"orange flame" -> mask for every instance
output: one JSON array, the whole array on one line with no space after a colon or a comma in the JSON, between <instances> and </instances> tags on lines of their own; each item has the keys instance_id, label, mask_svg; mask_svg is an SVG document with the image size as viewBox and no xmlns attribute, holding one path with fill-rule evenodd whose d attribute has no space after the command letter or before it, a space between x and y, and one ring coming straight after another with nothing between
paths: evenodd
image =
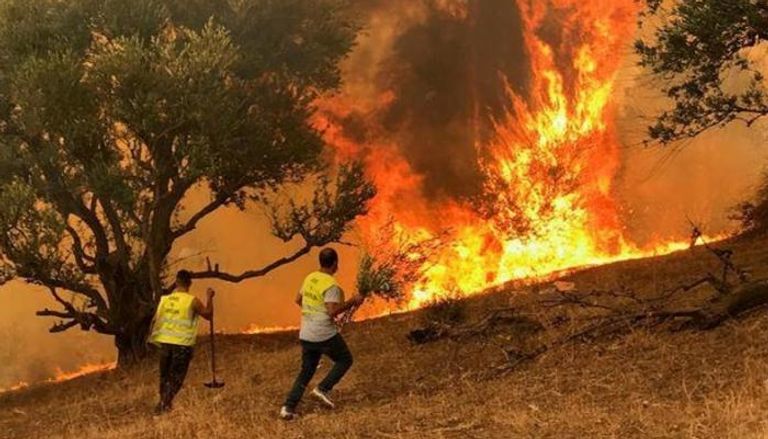
<instances>
[{"instance_id":1,"label":"orange flame","mask_svg":"<svg viewBox=\"0 0 768 439\"><path fill-rule=\"evenodd\" d=\"M424 282L413 290L408 309L418 308L446 292L470 295L516 279L542 279L568 269L666 253L687 248L690 242L658 243L644 250L626 240L623 227L613 195L613 185L621 157L614 122L613 91L620 64L634 33L638 7L634 0L553 0L545 2L518 0L532 76L528 96L519 96L508 90L509 104L506 116L496 121L494 139L476 148L486 181L482 207L458 201L429 202L420 194L421 179L392 145L360 142L346 137L338 122L354 111L359 117L374 114L370 99L358 99L352 93L319 101L315 124L323 130L338 159L362 158L380 191L368 216L359 222L362 241L370 243L385 224L394 220L397 231L416 237L434 237L448 229L447 246L435 257ZM381 93L377 103L385 107L394 97L387 91ZM371 131L387 138L381 129L369 122Z\"/></svg>"},{"instance_id":2,"label":"orange flame","mask_svg":"<svg viewBox=\"0 0 768 439\"><path fill-rule=\"evenodd\" d=\"M55 376L44 381L41 383L58 383L71 380L91 374L113 370L117 367L116 362L108 362L110 363L96 364L87 364L74 371L67 372L57 367L55 372ZM28 388L31 383L24 382L20 382L17 384L7 388L0 388L0 393L11 392Z\"/></svg>"},{"instance_id":3,"label":"orange flame","mask_svg":"<svg viewBox=\"0 0 768 439\"><path fill-rule=\"evenodd\" d=\"M274 326L266 327L260 326L256 324L252 324L248 326L248 327L238 333L251 335L260 334L270 334L290 331L297 330L299 327L287 326Z\"/></svg>"},{"instance_id":4,"label":"orange flame","mask_svg":"<svg viewBox=\"0 0 768 439\"><path fill-rule=\"evenodd\" d=\"M22 381L18 383L17 384L7 388L0 388L0 394L8 392L12 392L25 389L29 387L29 383Z\"/></svg>"},{"instance_id":5,"label":"orange flame","mask_svg":"<svg viewBox=\"0 0 768 439\"><path fill-rule=\"evenodd\" d=\"M60 382L67 381L87 375L95 373L104 372L114 370L117 366L116 362L108 362L110 363L98 364L86 364L75 371L67 372L59 368L56 369L56 374L54 378L48 380L48 382Z\"/></svg>"}]
</instances>

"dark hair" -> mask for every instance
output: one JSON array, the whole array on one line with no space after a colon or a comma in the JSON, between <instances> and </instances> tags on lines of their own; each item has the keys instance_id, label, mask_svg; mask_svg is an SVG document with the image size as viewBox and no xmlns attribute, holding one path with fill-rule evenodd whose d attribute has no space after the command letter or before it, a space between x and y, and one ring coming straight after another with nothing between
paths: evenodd
<instances>
[{"instance_id":1,"label":"dark hair","mask_svg":"<svg viewBox=\"0 0 768 439\"><path fill-rule=\"evenodd\" d=\"M189 271L185 270L179 270L176 276L176 280L177 286L186 287L192 286L191 285L192 279L191 274Z\"/></svg>"},{"instance_id":2,"label":"dark hair","mask_svg":"<svg viewBox=\"0 0 768 439\"><path fill-rule=\"evenodd\" d=\"M333 268L338 262L338 254L334 249L330 248L325 248L320 252L319 257L319 262L321 267L328 269Z\"/></svg>"}]
</instances>

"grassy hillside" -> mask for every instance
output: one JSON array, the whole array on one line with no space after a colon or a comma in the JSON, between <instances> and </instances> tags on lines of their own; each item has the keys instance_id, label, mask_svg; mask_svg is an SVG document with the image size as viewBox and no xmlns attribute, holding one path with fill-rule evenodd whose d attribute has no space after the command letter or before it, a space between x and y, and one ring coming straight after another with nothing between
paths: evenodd
<instances>
[{"instance_id":1,"label":"grassy hillside","mask_svg":"<svg viewBox=\"0 0 768 439\"><path fill-rule=\"evenodd\" d=\"M221 341L221 374L227 386L218 392L201 386L208 378L208 353L204 345L198 350L187 384L177 399L175 412L156 420L150 414L156 398L157 377L154 364L129 372L112 372L0 395L0 433L1 437L158 438L230 437L237 438L322 438L395 437L411 438L605 437L679 437L744 438L768 436L768 423L764 414L768 403L768 313L755 312L710 331L671 331L665 327L631 330L623 336L564 346L508 372L495 369L505 361L496 341L515 334L494 332L460 342L445 340L421 346L411 346L405 336L422 323L419 313L389 317L353 325L344 330L357 361L336 394L341 407L331 412L308 400L300 407L301 419L290 423L278 421L277 412L298 368L299 354L294 333L227 337ZM660 258L622 263L581 272L568 278L582 288L612 289L624 285L640 291L658 290L690 280L718 265L709 255L700 250ZM768 276L768 240L752 240L729 244L736 252L735 262L751 267L755 277ZM507 290L467 301L469 319L479 318L486 310L520 300L521 293ZM328 363L322 364L320 373L327 371Z\"/></svg>"}]
</instances>

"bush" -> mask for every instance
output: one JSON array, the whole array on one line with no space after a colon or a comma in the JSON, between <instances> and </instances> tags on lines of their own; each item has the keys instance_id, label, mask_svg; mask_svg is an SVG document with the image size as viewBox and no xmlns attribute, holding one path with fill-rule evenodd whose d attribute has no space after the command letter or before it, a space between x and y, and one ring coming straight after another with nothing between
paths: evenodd
<instances>
[{"instance_id":1,"label":"bush","mask_svg":"<svg viewBox=\"0 0 768 439\"><path fill-rule=\"evenodd\" d=\"M763 233L768 231L768 171L764 171L761 181L753 200L743 202L734 208L734 213L730 218L739 222L744 233Z\"/></svg>"}]
</instances>

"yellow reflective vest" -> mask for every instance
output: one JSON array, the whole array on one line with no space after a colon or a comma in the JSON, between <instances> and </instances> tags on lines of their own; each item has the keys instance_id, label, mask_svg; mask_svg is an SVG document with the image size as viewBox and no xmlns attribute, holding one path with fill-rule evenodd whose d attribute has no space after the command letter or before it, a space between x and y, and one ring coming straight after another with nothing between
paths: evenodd
<instances>
[{"instance_id":1,"label":"yellow reflective vest","mask_svg":"<svg viewBox=\"0 0 768 439\"><path fill-rule=\"evenodd\" d=\"M169 295L162 297L155 316L155 322L152 334L149 341L155 344L167 344L183 346L193 346L196 341L198 329L197 330L198 317L194 309L194 305L195 297L187 292L176 291Z\"/></svg>"},{"instance_id":2,"label":"yellow reflective vest","mask_svg":"<svg viewBox=\"0 0 768 439\"><path fill-rule=\"evenodd\" d=\"M337 285L335 278L328 274L321 272L313 272L305 278L301 289L302 297L302 314L306 315L327 314L327 310L325 304L324 293L333 286Z\"/></svg>"}]
</instances>

